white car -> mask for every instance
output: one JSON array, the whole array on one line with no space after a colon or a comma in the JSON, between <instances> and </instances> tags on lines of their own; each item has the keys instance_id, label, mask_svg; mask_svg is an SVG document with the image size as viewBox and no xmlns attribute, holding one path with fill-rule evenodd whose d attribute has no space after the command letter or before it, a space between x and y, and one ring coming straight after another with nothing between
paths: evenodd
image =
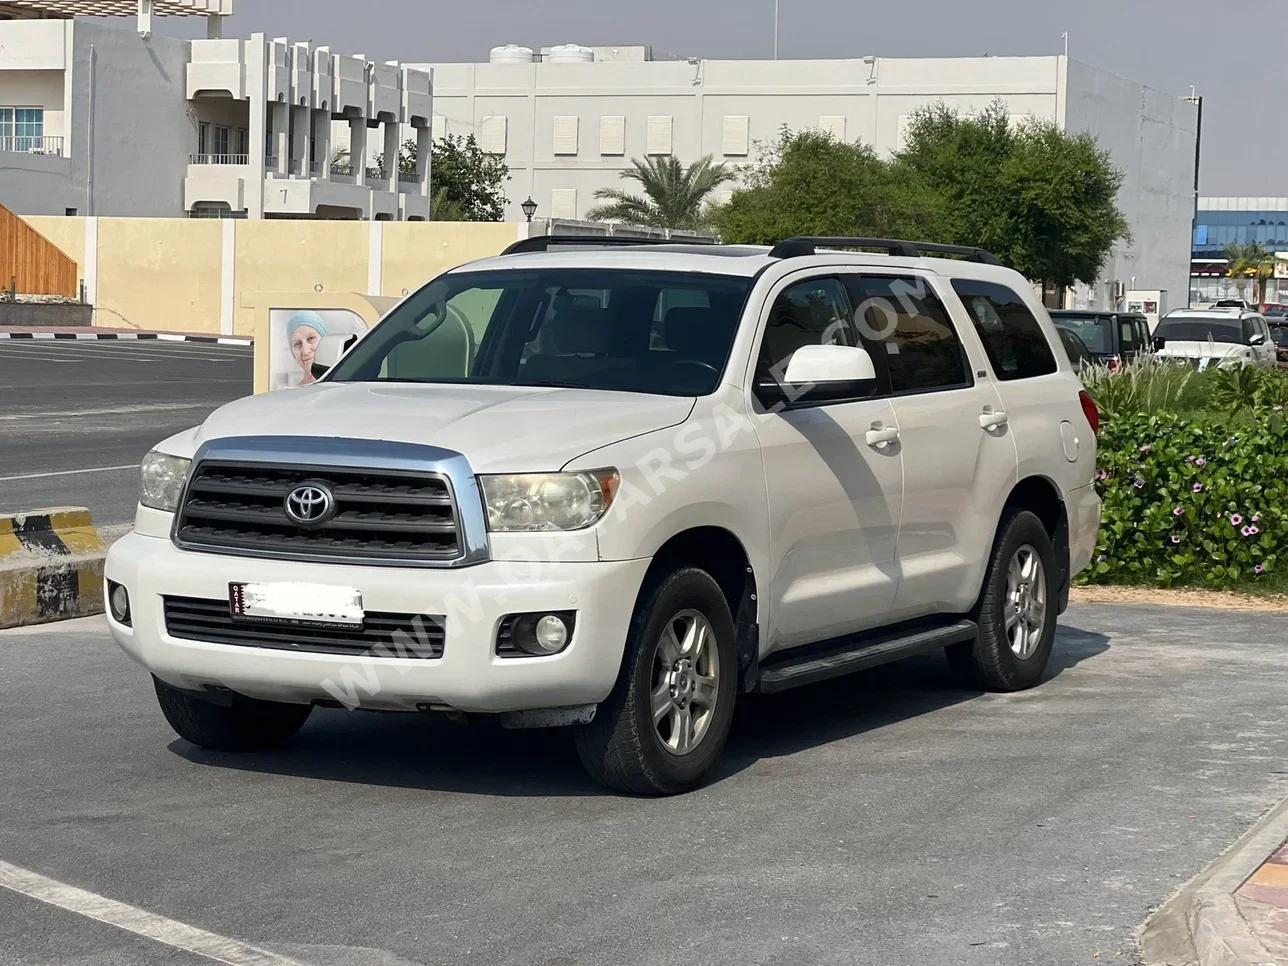
<instances>
[{"instance_id":1,"label":"white car","mask_svg":"<svg viewBox=\"0 0 1288 966\"><path fill-rule=\"evenodd\" d=\"M1155 358L1161 361L1184 361L1201 369L1251 367L1266 369L1275 368L1277 352L1265 319L1257 312L1235 306L1176 310L1167 314L1154 330Z\"/></svg>"},{"instance_id":2,"label":"white car","mask_svg":"<svg viewBox=\"0 0 1288 966\"><path fill-rule=\"evenodd\" d=\"M134 533L114 544L105 567L111 631L118 644L153 675L161 708L179 736L210 749L253 750L285 743L316 705L497 718L508 727L571 725L587 770L614 789L671 794L695 786L721 756L739 692L771 693L935 649L979 686L1011 692L1041 681L1071 580L1093 557L1101 506L1094 485L1098 417L1029 282L980 250L855 239L793 239L773 247L565 245L543 238L442 275L403 301L361 341L327 336L318 348L318 384L237 400L148 454Z\"/></svg>"}]
</instances>

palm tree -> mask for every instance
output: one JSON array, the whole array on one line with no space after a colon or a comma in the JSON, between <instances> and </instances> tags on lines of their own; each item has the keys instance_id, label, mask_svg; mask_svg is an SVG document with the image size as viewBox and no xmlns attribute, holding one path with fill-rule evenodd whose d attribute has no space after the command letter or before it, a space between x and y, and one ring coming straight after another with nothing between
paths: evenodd
<instances>
[{"instance_id":1,"label":"palm tree","mask_svg":"<svg viewBox=\"0 0 1288 966\"><path fill-rule=\"evenodd\" d=\"M686 169L676 158L668 156L633 161L631 168L621 173L621 179L637 181L643 189L643 197L618 189L598 189L594 198L605 203L590 210L586 215L590 220L613 221L634 225L693 230L702 227L705 221L705 203L709 195L720 185L735 180L737 174L723 163L714 163L711 155L700 159Z\"/></svg>"},{"instance_id":2,"label":"palm tree","mask_svg":"<svg viewBox=\"0 0 1288 966\"><path fill-rule=\"evenodd\" d=\"M1274 275L1274 257L1261 244L1231 244L1226 246L1224 253L1228 263L1227 277L1237 279L1254 279L1255 306L1264 305L1264 293L1265 281Z\"/></svg>"}]
</instances>

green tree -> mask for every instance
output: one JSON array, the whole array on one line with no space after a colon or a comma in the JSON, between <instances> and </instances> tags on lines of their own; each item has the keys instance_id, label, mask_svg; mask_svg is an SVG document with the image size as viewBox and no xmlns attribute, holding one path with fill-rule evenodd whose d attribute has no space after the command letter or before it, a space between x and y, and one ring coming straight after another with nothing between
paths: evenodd
<instances>
[{"instance_id":1,"label":"green tree","mask_svg":"<svg viewBox=\"0 0 1288 966\"><path fill-rule=\"evenodd\" d=\"M1030 279L1068 287L1079 281L1093 284L1117 241L1131 238L1128 223L1115 202L1124 177L1090 133L1067 134L1052 123L1032 119L1012 127L1003 102L997 101L976 118L964 118L940 104L915 113L908 128L905 147L896 156L895 167L940 195L949 210L949 242L987 248Z\"/></svg>"},{"instance_id":2,"label":"green tree","mask_svg":"<svg viewBox=\"0 0 1288 966\"><path fill-rule=\"evenodd\" d=\"M1274 256L1260 244L1235 244L1226 245L1224 254L1228 262L1227 277L1234 279L1253 279L1254 295L1253 303L1258 306L1264 304L1265 281L1274 275Z\"/></svg>"},{"instance_id":3,"label":"green tree","mask_svg":"<svg viewBox=\"0 0 1288 966\"><path fill-rule=\"evenodd\" d=\"M591 220L614 221L635 225L693 230L705 226L707 210L706 203L711 193L719 186L735 179L735 173L723 164L714 162L709 154L686 168L674 156L633 160L631 168L621 173L623 179L636 181L644 191L643 197L618 189L598 189L594 197L604 203L593 208L586 215Z\"/></svg>"},{"instance_id":4,"label":"green tree","mask_svg":"<svg viewBox=\"0 0 1288 966\"><path fill-rule=\"evenodd\" d=\"M784 238L803 235L857 236L938 240L947 232L947 215L941 198L916 180L900 177L893 166L865 145L842 143L826 132L812 131L793 133L784 127L777 142L760 148L758 160L745 172L743 188L735 193L731 201L714 212L714 220L726 243L771 244Z\"/></svg>"},{"instance_id":5,"label":"green tree","mask_svg":"<svg viewBox=\"0 0 1288 966\"><path fill-rule=\"evenodd\" d=\"M431 218L444 221L503 221L507 200L503 186L509 177L509 169L502 157L483 152L473 135L465 136L447 136L433 143L431 174ZM418 149L416 140L406 140L399 150L399 177L415 178L418 166ZM382 154L375 159L377 167L384 168L384 159Z\"/></svg>"}]
</instances>

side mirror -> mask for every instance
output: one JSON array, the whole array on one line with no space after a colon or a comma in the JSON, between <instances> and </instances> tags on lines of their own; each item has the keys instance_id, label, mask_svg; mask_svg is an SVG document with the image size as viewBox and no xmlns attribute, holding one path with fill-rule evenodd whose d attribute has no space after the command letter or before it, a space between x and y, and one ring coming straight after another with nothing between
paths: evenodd
<instances>
[{"instance_id":1,"label":"side mirror","mask_svg":"<svg viewBox=\"0 0 1288 966\"><path fill-rule=\"evenodd\" d=\"M763 374L756 383L756 395L764 405L783 404L788 408L865 398L873 394L877 387L874 365L868 352L860 347L828 345L804 345L794 353L781 382L768 373Z\"/></svg>"},{"instance_id":2,"label":"side mirror","mask_svg":"<svg viewBox=\"0 0 1288 966\"><path fill-rule=\"evenodd\" d=\"M1266 339L1263 333L1258 332L1253 334L1249 340L1249 346L1259 346L1265 343Z\"/></svg>"},{"instance_id":3,"label":"side mirror","mask_svg":"<svg viewBox=\"0 0 1288 966\"><path fill-rule=\"evenodd\" d=\"M319 379L329 371L358 339L357 335L326 335L319 340L311 367L312 374L315 379Z\"/></svg>"},{"instance_id":4,"label":"side mirror","mask_svg":"<svg viewBox=\"0 0 1288 966\"><path fill-rule=\"evenodd\" d=\"M1162 337L1155 337L1153 340L1153 347L1155 351L1162 351L1166 346L1166 339Z\"/></svg>"}]
</instances>

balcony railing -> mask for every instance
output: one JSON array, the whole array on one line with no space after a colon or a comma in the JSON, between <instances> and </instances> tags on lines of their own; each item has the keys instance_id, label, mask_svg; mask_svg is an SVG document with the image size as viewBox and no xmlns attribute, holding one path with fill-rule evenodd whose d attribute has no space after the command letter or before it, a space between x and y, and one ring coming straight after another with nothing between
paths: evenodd
<instances>
[{"instance_id":1,"label":"balcony railing","mask_svg":"<svg viewBox=\"0 0 1288 966\"><path fill-rule=\"evenodd\" d=\"M200 153L190 155L189 163L197 165L245 165L249 163L249 157L245 154L219 154Z\"/></svg>"},{"instance_id":2,"label":"balcony railing","mask_svg":"<svg viewBox=\"0 0 1288 966\"><path fill-rule=\"evenodd\" d=\"M266 168L273 171L277 171L278 161L277 155L272 154L266 154L265 159L265 164Z\"/></svg>"},{"instance_id":3,"label":"balcony railing","mask_svg":"<svg viewBox=\"0 0 1288 966\"><path fill-rule=\"evenodd\" d=\"M0 136L0 152L18 153L64 157L64 138L60 136Z\"/></svg>"},{"instance_id":4,"label":"balcony railing","mask_svg":"<svg viewBox=\"0 0 1288 966\"><path fill-rule=\"evenodd\" d=\"M368 167L364 170L367 180L388 180L388 176L383 168Z\"/></svg>"},{"instance_id":5,"label":"balcony railing","mask_svg":"<svg viewBox=\"0 0 1288 966\"><path fill-rule=\"evenodd\" d=\"M336 162L331 164L331 172L332 176L345 177L352 177L354 173L354 169L352 165L348 163L340 163Z\"/></svg>"}]
</instances>

